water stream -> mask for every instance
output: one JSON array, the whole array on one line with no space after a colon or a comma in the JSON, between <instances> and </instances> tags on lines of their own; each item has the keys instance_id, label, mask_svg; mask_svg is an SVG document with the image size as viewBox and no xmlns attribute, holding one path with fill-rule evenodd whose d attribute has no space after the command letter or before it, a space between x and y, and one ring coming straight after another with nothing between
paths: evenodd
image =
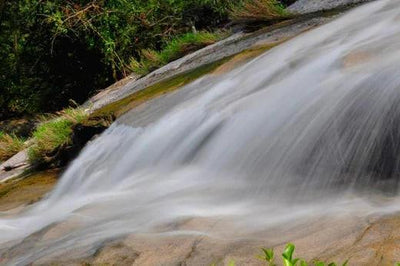
<instances>
[{"instance_id":1,"label":"water stream","mask_svg":"<svg viewBox=\"0 0 400 266\"><path fill-rule=\"evenodd\" d=\"M42 238L33 247L12 259L12 264L26 264L45 256L56 256L70 250L88 247L105 240L131 233L159 233L210 234L200 229L185 231L172 226L185 218L202 218L231 224L212 232L218 237L247 235L269 227L323 215L339 215L345 213L369 214L375 212L392 212L398 210L400 155L400 0L381 0L360 7L326 25L308 32L269 51L242 67L222 76L207 76L175 93L153 101L144 107L131 111L114 124L100 137L88 145L67 170L53 192L45 199L17 217L0 220L0 251L17 244L30 235L58 222L67 222L69 229L56 237Z\"/></svg>"}]
</instances>

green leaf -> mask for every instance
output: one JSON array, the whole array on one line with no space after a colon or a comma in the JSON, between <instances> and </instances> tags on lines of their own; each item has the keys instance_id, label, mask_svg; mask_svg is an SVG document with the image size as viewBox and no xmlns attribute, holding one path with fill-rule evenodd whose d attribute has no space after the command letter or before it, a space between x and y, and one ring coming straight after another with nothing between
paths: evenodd
<instances>
[{"instance_id":1,"label":"green leaf","mask_svg":"<svg viewBox=\"0 0 400 266\"><path fill-rule=\"evenodd\" d=\"M291 262L292 262L292 258L295 248L294 244L290 243L288 243L282 255L284 258Z\"/></svg>"},{"instance_id":2,"label":"green leaf","mask_svg":"<svg viewBox=\"0 0 400 266\"><path fill-rule=\"evenodd\" d=\"M265 257L264 257L266 261L271 262L274 260L274 253L273 249L268 249L262 248Z\"/></svg>"},{"instance_id":3,"label":"green leaf","mask_svg":"<svg viewBox=\"0 0 400 266\"><path fill-rule=\"evenodd\" d=\"M300 266L308 266L307 262L303 260L300 261Z\"/></svg>"},{"instance_id":4,"label":"green leaf","mask_svg":"<svg viewBox=\"0 0 400 266\"><path fill-rule=\"evenodd\" d=\"M316 263L315 261L315 266L325 266L325 263L323 262L317 261Z\"/></svg>"},{"instance_id":5,"label":"green leaf","mask_svg":"<svg viewBox=\"0 0 400 266\"><path fill-rule=\"evenodd\" d=\"M283 258L284 266L293 266L295 265L291 265L293 264L285 258Z\"/></svg>"},{"instance_id":6,"label":"green leaf","mask_svg":"<svg viewBox=\"0 0 400 266\"><path fill-rule=\"evenodd\" d=\"M343 264L342 266L347 266L349 261L350 260L346 260ZM396 266L400 266L400 262L399 264Z\"/></svg>"},{"instance_id":7,"label":"green leaf","mask_svg":"<svg viewBox=\"0 0 400 266\"><path fill-rule=\"evenodd\" d=\"M336 263L332 262L333 263L329 263L328 266L337 266Z\"/></svg>"}]
</instances>

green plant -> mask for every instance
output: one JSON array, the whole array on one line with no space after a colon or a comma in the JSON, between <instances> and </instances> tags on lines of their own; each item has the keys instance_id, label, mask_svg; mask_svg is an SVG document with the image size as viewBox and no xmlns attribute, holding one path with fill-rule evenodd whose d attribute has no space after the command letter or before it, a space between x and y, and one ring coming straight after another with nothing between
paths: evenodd
<instances>
[{"instance_id":1,"label":"green plant","mask_svg":"<svg viewBox=\"0 0 400 266\"><path fill-rule=\"evenodd\" d=\"M45 159L48 154L53 151L58 147L64 144L68 144L70 141L70 136L72 132L72 127L73 123L69 120L63 117L59 117L50 121L45 122L38 126L33 135L34 144L29 148L28 153L29 158L31 162L39 162Z\"/></svg>"},{"instance_id":2,"label":"green plant","mask_svg":"<svg viewBox=\"0 0 400 266\"><path fill-rule=\"evenodd\" d=\"M268 249L262 248L263 254L258 256L260 259L267 262L269 266L276 266L276 264L274 262L274 250L272 249Z\"/></svg>"},{"instance_id":3,"label":"green plant","mask_svg":"<svg viewBox=\"0 0 400 266\"><path fill-rule=\"evenodd\" d=\"M15 136L15 135L6 134L6 133L0 131L0 161L4 161L8 159L20 151L25 147L24 140Z\"/></svg>"},{"instance_id":4,"label":"green plant","mask_svg":"<svg viewBox=\"0 0 400 266\"><path fill-rule=\"evenodd\" d=\"M53 112L68 106L70 98L81 104L93 93L111 84L116 80L127 75L134 64L134 60L141 62L143 50L161 51L175 37L191 32L193 28L200 31L207 30L214 30L227 21L229 6L237 0L111 0L106 1L90 0L29 0L14 0L12 1L0 1L0 62L0 81L2 89L0 96L0 119L16 116L23 113Z\"/></svg>"},{"instance_id":5,"label":"green plant","mask_svg":"<svg viewBox=\"0 0 400 266\"><path fill-rule=\"evenodd\" d=\"M276 0L243 0L243 1L231 8L230 15L233 20L238 22L249 21L268 21L279 20L283 19L288 18L290 14L280 2Z\"/></svg>"},{"instance_id":6,"label":"green plant","mask_svg":"<svg viewBox=\"0 0 400 266\"><path fill-rule=\"evenodd\" d=\"M232 261L229 261L228 266L235 266L236 264L234 260L230 260Z\"/></svg>"},{"instance_id":7,"label":"green plant","mask_svg":"<svg viewBox=\"0 0 400 266\"><path fill-rule=\"evenodd\" d=\"M220 32L211 33L206 31L202 31L194 33L190 32L173 38L167 42L166 46L159 52L149 49L145 49L141 51L140 56L141 60L139 61L134 58L131 58L129 64L129 70L134 72L140 75L146 74L166 64L194 51L214 43L224 37L226 35L224 33Z\"/></svg>"},{"instance_id":8,"label":"green plant","mask_svg":"<svg viewBox=\"0 0 400 266\"><path fill-rule=\"evenodd\" d=\"M79 124L80 125L92 127L107 127L112 123L112 118L107 116L89 117L89 114L84 110L80 108L68 108L59 112L55 115L46 116L42 117L42 122L33 133L32 140L33 144L29 147L28 152L29 159L33 163L38 163L45 162L53 156L53 152L62 146L71 144L71 137L75 126Z\"/></svg>"},{"instance_id":9,"label":"green plant","mask_svg":"<svg viewBox=\"0 0 400 266\"><path fill-rule=\"evenodd\" d=\"M84 110L80 108L68 108L58 113L60 116L73 123L74 124L83 124L88 122L89 121L89 117L88 113Z\"/></svg>"},{"instance_id":10,"label":"green plant","mask_svg":"<svg viewBox=\"0 0 400 266\"><path fill-rule=\"evenodd\" d=\"M282 252L283 261L285 266L295 266L300 259L298 258L293 258L293 254L295 249L295 247L293 244L289 243L286 247L283 253Z\"/></svg>"},{"instance_id":11,"label":"green plant","mask_svg":"<svg viewBox=\"0 0 400 266\"><path fill-rule=\"evenodd\" d=\"M295 249L295 245L291 243L288 243L282 255L283 264L286 266L298 266L296 265L304 266L308 266L309 264L304 260L299 258L295 258L293 257ZM262 260L267 262L269 266L276 266L276 265L274 261L274 250L272 249L268 249L262 248L263 254L259 256L258 257ZM336 266L337 264L333 262L326 264L325 262L317 261L315 263L314 261L314 266ZM348 262L348 260L341 265L343 266L347 266Z\"/></svg>"},{"instance_id":12,"label":"green plant","mask_svg":"<svg viewBox=\"0 0 400 266\"><path fill-rule=\"evenodd\" d=\"M84 124L89 122L89 116L83 109L77 108L78 109L69 108L60 112L55 116L42 117L43 122L39 125L33 133L33 144L28 151L29 160L35 163L45 160L47 155L59 147L65 144L69 144L71 140L71 135L73 131L73 126L77 124Z\"/></svg>"}]
</instances>

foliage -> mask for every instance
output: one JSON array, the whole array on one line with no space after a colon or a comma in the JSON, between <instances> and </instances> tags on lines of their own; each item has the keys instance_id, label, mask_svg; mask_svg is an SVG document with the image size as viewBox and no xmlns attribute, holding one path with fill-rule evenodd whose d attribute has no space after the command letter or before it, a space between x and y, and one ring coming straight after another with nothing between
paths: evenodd
<instances>
[{"instance_id":1,"label":"foliage","mask_svg":"<svg viewBox=\"0 0 400 266\"><path fill-rule=\"evenodd\" d=\"M34 144L29 148L28 153L30 161L34 163L38 162L45 158L47 155L58 147L64 144L68 144L70 140L70 136L72 132L72 122L66 119L61 117L52 121L46 122L40 125L36 130L33 135L34 139Z\"/></svg>"},{"instance_id":2,"label":"foliage","mask_svg":"<svg viewBox=\"0 0 400 266\"><path fill-rule=\"evenodd\" d=\"M224 35L221 33L211 33L206 31L202 31L193 33L191 32L174 38L166 44L165 48L160 52L153 50L146 49L141 51L141 60L139 63L136 59L132 58L129 65L131 71L141 75L146 74L151 71L164 65L183 56L201 48L214 43L220 39Z\"/></svg>"},{"instance_id":3,"label":"foliage","mask_svg":"<svg viewBox=\"0 0 400 266\"><path fill-rule=\"evenodd\" d=\"M268 249L262 248L263 254L258 256L260 259L267 262L269 266L276 266L276 264L274 262L275 259L274 254L274 250L272 249Z\"/></svg>"},{"instance_id":4,"label":"foliage","mask_svg":"<svg viewBox=\"0 0 400 266\"><path fill-rule=\"evenodd\" d=\"M242 17L254 11L260 17L262 12L266 12L263 17L277 17L285 14L280 4L271 0L146 0L46 0L0 0L0 80L0 119L27 113L52 112L69 105L70 98L80 104L97 90L104 88L133 70L142 74L152 70L193 50L215 41L217 36L205 31L214 31L227 23L232 9L236 17ZM251 6L258 3L256 11ZM294 0L284 0L285 4Z\"/></svg>"},{"instance_id":5,"label":"foliage","mask_svg":"<svg viewBox=\"0 0 400 266\"><path fill-rule=\"evenodd\" d=\"M295 266L299 265L302 266L306 266L311 265L306 262L306 261L299 258L295 258L293 257L295 249L295 245L290 243L288 244L287 244L285 249L283 253L282 254L282 260L284 265L287 266ZM262 248L263 254L258 256L261 260L265 261L270 266L276 266L275 262L274 261L274 250L272 249L268 249ZM328 264L324 262L318 261L317 261L312 265L317 266L336 266L337 264L333 262L332 262ZM348 261L347 261L342 265L345 266L348 264Z\"/></svg>"},{"instance_id":6,"label":"foliage","mask_svg":"<svg viewBox=\"0 0 400 266\"><path fill-rule=\"evenodd\" d=\"M254 20L259 21L271 21L283 19L289 17L289 13L285 10L284 5L280 2L276 0L244 0L241 4L235 5L231 10L230 15L234 21L252 21Z\"/></svg>"},{"instance_id":7,"label":"foliage","mask_svg":"<svg viewBox=\"0 0 400 266\"><path fill-rule=\"evenodd\" d=\"M71 140L71 135L73 131L73 126L77 124L87 123L88 119L88 114L84 110L80 109L75 109L69 108L59 113L59 115L55 117L56 116L45 117L43 118L44 122L41 123L33 133L33 145L29 148L28 153L29 158L31 162L36 163L45 160L47 155L55 150L59 147L65 144L69 144Z\"/></svg>"},{"instance_id":8,"label":"foliage","mask_svg":"<svg viewBox=\"0 0 400 266\"><path fill-rule=\"evenodd\" d=\"M227 8L233 0L151 0L147 1L137 0L66 0L29 0L2 0L0 4L1 27L0 34L0 89L0 119L23 113L49 112L68 105L70 98L81 104L91 93L108 85L127 74L131 59L141 60L143 49L159 51L175 36L191 32L193 27L199 30L207 30L215 28L227 20Z\"/></svg>"},{"instance_id":9,"label":"foliage","mask_svg":"<svg viewBox=\"0 0 400 266\"><path fill-rule=\"evenodd\" d=\"M0 119L22 113L34 113L40 111L51 111L57 109L61 105L67 105L70 97L82 103L87 97L90 89L104 84L107 77L107 70L103 68L99 51L94 50L87 46L78 38L71 35L65 35L54 38L55 34L54 24L47 18L53 10L56 1L30 1L17 0L13 1L3 1L0 10L1 21L0 40L0 59L2 63L0 67L0 86L1 90L0 97Z\"/></svg>"},{"instance_id":10,"label":"foliage","mask_svg":"<svg viewBox=\"0 0 400 266\"><path fill-rule=\"evenodd\" d=\"M17 153L23 149L25 145L23 139L19 138L14 135L7 134L0 131L0 161L4 161L10 158Z\"/></svg>"}]
</instances>

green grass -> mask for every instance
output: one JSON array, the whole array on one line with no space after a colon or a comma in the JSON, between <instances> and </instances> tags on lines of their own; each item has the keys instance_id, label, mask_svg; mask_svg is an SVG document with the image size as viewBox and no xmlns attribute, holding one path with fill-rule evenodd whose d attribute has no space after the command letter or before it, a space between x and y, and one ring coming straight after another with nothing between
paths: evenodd
<instances>
[{"instance_id":1,"label":"green grass","mask_svg":"<svg viewBox=\"0 0 400 266\"><path fill-rule=\"evenodd\" d=\"M0 162L3 161L7 160L20 151L25 147L24 140L15 136L15 135L6 134L6 133L0 131Z\"/></svg>"},{"instance_id":2,"label":"green grass","mask_svg":"<svg viewBox=\"0 0 400 266\"><path fill-rule=\"evenodd\" d=\"M56 149L62 145L70 143L70 135L71 137L73 123L67 119L61 117L51 121L42 123L36 130L33 134L34 144L28 149L28 154L30 161L34 163L39 162L45 159L48 154Z\"/></svg>"},{"instance_id":3,"label":"green grass","mask_svg":"<svg viewBox=\"0 0 400 266\"><path fill-rule=\"evenodd\" d=\"M73 125L85 123L89 120L88 115L84 110L70 108L58 113L58 117L54 115L42 118L44 120L36 129L33 133L33 145L29 148L28 153L29 158L32 163L39 163L37 162L45 161L48 155L62 145L69 144L71 141L71 135L73 131Z\"/></svg>"},{"instance_id":4,"label":"green grass","mask_svg":"<svg viewBox=\"0 0 400 266\"><path fill-rule=\"evenodd\" d=\"M290 17L290 14L280 2L276 0L245 0L239 4L238 4L231 8L230 15L231 19L236 22L266 21L273 21L282 20Z\"/></svg>"},{"instance_id":5,"label":"green grass","mask_svg":"<svg viewBox=\"0 0 400 266\"><path fill-rule=\"evenodd\" d=\"M142 50L141 55L141 60L137 61L136 59L132 58L128 67L129 70L135 73L140 75L144 75L148 73L188 54L199 49L214 43L222 38L223 38L224 34L220 33L212 33L205 31L194 33L188 33L177 37L168 42L164 49L160 52L152 50Z\"/></svg>"},{"instance_id":6,"label":"green grass","mask_svg":"<svg viewBox=\"0 0 400 266\"><path fill-rule=\"evenodd\" d=\"M34 164L51 161L54 151L63 146L71 144L72 140L71 137L75 126L79 124L86 126L104 126L108 127L112 123L112 118L103 116L94 117L90 117L86 111L80 108L69 108L60 112L56 115L53 115L42 117L43 122L39 125L33 133L31 141L33 143L28 150L28 156L31 163Z\"/></svg>"}]
</instances>

